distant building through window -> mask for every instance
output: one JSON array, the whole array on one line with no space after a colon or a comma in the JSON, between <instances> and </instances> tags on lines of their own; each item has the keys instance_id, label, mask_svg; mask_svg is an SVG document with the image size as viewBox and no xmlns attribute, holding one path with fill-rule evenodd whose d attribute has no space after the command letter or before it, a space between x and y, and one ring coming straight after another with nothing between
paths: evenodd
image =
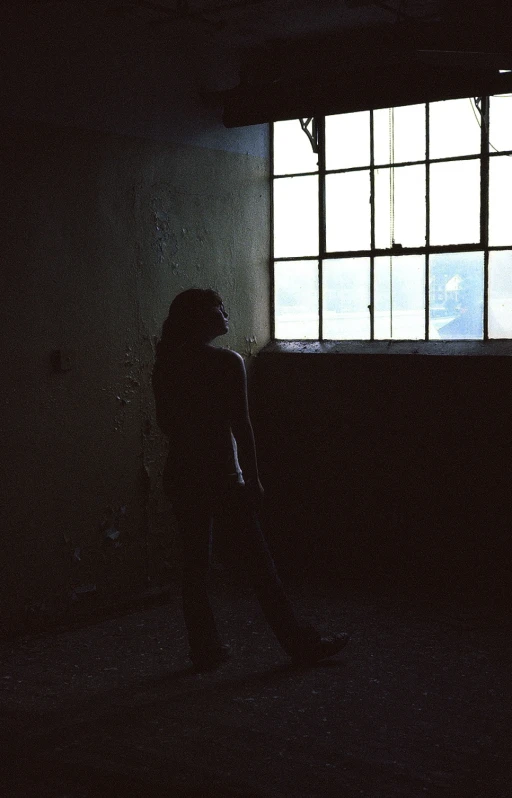
<instances>
[{"instance_id":1,"label":"distant building through window","mask_svg":"<svg viewBox=\"0 0 512 798\"><path fill-rule=\"evenodd\" d=\"M275 339L288 340L479 340L512 338L512 95L472 98L273 123L273 270Z\"/></svg>"}]
</instances>

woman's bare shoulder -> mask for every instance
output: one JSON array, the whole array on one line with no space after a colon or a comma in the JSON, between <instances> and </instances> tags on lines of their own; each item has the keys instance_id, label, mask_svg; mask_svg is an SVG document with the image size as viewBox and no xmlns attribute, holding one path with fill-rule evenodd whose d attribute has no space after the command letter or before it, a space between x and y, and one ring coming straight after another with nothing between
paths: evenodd
<instances>
[{"instance_id":1,"label":"woman's bare shoulder","mask_svg":"<svg viewBox=\"0 0 512 798\"><path fill-rule=\"evenodd\" d=\"M225 363L230 366L234 368L238 367L243 366L244 362L243 357L237 352L233 350L223 347L214 347L218 357Z\"/></svg>"}]
</instances>

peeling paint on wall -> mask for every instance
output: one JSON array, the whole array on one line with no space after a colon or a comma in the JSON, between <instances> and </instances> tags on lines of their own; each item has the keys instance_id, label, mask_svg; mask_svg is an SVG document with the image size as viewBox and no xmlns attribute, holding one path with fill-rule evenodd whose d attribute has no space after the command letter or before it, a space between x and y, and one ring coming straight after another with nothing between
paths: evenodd
<instances>
[{"instance_id":1,"label":"peeling paint on wall","mask_svg":"<svg viewBox=\"0 0 512 798\"><path fill-rule=\"evenodd\" d=\"M245 337L245 343L246 345L244 349L243 355L248 358L253 356L257 350L257 340L254 335L249 337Z\"/></svg>"},{"instance_id":2,"label":"peeling paint on wall","mask_svg":"<svg viewBox=\"0 0 512 798\"><path fill-rule=\"evenodd\" d=\"M102 535L103 541L108 544L113 544L114 548L118 548L122 545L120 528L122 528L127 512L127 505L122 505L116 508L110 507L106 508L102 519L99 525L99 529Z\"/></svg>"},{"instance_id":3,"label":"peeling paint on wall","mask_svg":"<svg viewBox=\"0 0 512 798\"><path fill-rule=\"evenodd\" d=\"M70 589L94 583L98 601L130 593L167 580L180 568L180 550L172 510L160 487L167 446L154 422L151 376L156 342L173 296L192 285L215 287L224 296L232 321L231 331L221 343L251 358L268 339L268 209L259 198L268 174L264 162L223 152L183 147L165 147L152 142L50 127L12 122L3 130L4 194L9 197L9 213L0 219L0 236L23 247L4 246L10 291L3 297L0 319L5 339L14 343L5 350L3 411L6 503L0 507L5 538L9 543L1 587L4 607L21 619L24 607L46 606L50 615L69 604ZM59 349L77 352L71 370L52 372L48 353ZM104 521L104 506L118 515L124 505L127 514ZM56 531L42 537L41 528Z\"/></svg>"},{"instance_id":4,"label":"peeling paint on wall","mask_svg":"<svg viewBox=\"0 0 512 798\"><path fill-rule=\"evenodd\" d=\"M157 259L160 264L164 263L167 259L175 257L178 251L178 240L176 235L172 230L172 223L169 213L155 207L157 200L154 200L152 213L155 232L155 242L154 244L157 255Z\"/></svg>"}]
</instances>

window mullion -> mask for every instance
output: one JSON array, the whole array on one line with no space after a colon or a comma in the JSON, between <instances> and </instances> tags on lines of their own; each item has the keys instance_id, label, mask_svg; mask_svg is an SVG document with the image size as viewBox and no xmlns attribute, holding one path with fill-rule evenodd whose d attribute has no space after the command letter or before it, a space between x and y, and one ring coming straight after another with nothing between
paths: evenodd
<instances>
[{"instance_id":1,"label":"window mullion","mask_svg":"<svg viewBox=\"0 0 512 798\"><path fill-rule=\"evenodd\" d=\"M323 262L326 251L326 232L325 193L325 117L317 118L318 142L318 187L319 201L318 205L319 213L319 251L318 270L319 288L318 292L319 306L319 339L323 341Z\"/></svg>"},{"instance_id":2,"label":"window mullion","mask_svg":"<svg viewBox=\"0 0 512 798\"><path fill-rule=\"evenodd\" d=\"M269 247L271 268L270 273L270 311L271 315L270 328L271 339L275 340L275 318L276 314L275 295L275 271L274 248L274 190L275 178L273 177L274 169L274 124L270 123L269 127L271 174L270 208L270 238Z\"/></svg>"},{"instance_id":3,"label":"window mullion","mask_svg":"<svg viewBox=\"0 0 512 798\"><path fill-rule=\"evenodd\" d=\"M425 258L425 340L429 340L429 319L430 309L429 305L430 301L429 291L430 277L429 269L430 269L430 205L430 117L429 113L430 109L430 104L426 102L425 115L425 131L426 139L425 143L426 147L425 156L426 160L425 165L425 197L426 201L425 206L425 211L426 215L425 222L426 223L425 234L426 253Z\"/></svg>"},{"instance_id":4,"label":"window mullion","mask_svg":"<svg viewBox=\"0 0 512 798\"><path fill-rule=\"evenodd\" d=\"M489 276L488 272L489 256L488 243L489 191L489 112L490 104L489 97L483 97L481 100L481 106L480 110L481 116L481 195L481 241L484 252L484 281L483 314L483 336L484 340L488 340L488 290Z\"/></svg>"},{"instance_id":5,"label":"window mullion","mask_svg":"<svg viewBox=\"0 0 512 798\"><path fill-rule=\"evenodd\" d=\"M371 214L371 237L370 246L371 250L370 267L370 303L369 307L370 317L370 340L374 341L374 320L375 314L374 301L375 297L374 292L374 262L375 240L375 185L374 162L374 117L373 110L370 110L370 192Z\"/></svg>"}]
</instances>

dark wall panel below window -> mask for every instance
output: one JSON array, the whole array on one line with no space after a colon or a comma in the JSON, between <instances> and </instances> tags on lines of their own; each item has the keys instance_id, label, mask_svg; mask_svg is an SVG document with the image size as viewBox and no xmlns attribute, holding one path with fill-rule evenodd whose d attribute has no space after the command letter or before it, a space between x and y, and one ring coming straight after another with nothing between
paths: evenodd
<instances>
[{"instance_id":1,"label":"dark wall panel below window","mask_svg":"<svg viewBox=\"0 0 512 798\"><path fill-rule=\"evenodd\" d=\"M368 587L378 583L430 593L462 591L480 599L502 600L509 589L510 548L512 424L509 411L509 387L512 381L512 358L506 357L380 355L306 354L277 352L275 344L257 358L254 380L254 415L262 475L267 494L267 526L278 560L293 574L310 575L341 586L354 579Z\"/></svg>"}]
</instances>

